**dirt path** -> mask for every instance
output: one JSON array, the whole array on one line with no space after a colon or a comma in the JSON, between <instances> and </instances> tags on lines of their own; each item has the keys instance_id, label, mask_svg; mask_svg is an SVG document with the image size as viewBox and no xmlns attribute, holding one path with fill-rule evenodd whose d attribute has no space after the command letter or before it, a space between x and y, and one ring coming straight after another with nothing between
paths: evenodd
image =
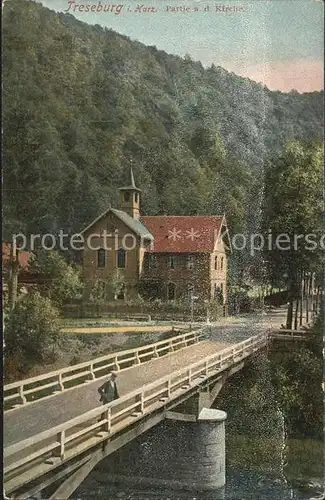
<instances>
[{"instance_id":1,"label":"dirt path","mask_svg":"<svg viewBox=\"0 0 325 500\"><path fill-rule=\"evenodd\" d=\"M138 332L142 333L153 332L162 332L169 331L172 329L171 325L155 325L143 326L131 325L129 326L111 326L103 327L105 326L93 327L78 327L64 328L60 330L64 333L75 334L92 334L96 333L98 334L115 333ZM179 325L174 325L175 329L179 328Z\"/></svg>"}]
</instances>

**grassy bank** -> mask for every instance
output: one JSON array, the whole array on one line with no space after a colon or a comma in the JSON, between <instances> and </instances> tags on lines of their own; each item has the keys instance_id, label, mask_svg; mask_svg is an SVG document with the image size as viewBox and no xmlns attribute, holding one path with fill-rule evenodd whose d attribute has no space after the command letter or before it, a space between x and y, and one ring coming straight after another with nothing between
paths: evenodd
<instances>
[{"instance_id":1,"label":"grassy bank","mask_svg":"<svg viewBox=\"0 0 325 500\"><path fill-rule=\"evenodd\" d=\"M25 378L32 377L62 368L73 365L111 353L143 346L144 345L168 338L174 335L169 327L169 331L149 332L127 332L122 335L119 333L82 334L74 333L71 334L63 333L57 346L46 364L39 365L37 364L31 365L22 370L19 360L9 359L4 359L4 384Z\"/></svg>"}]
</instances>

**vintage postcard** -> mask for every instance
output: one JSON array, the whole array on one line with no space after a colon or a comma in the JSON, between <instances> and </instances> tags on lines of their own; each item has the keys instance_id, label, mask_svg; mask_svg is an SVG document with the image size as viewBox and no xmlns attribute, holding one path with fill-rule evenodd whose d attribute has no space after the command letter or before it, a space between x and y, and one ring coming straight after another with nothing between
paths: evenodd
<instances>
[{"instance_id":1,"label":"vintage postcard","mask_svg":"<svg viewBox=\"0 0 325 500\"><path fill-rule=\"evenodd\" d=\"M4 407L4 497L13 499L86 500L315 500L324 498L324 389L323 368L325 219L323 137L324 115L324 2L318 0L123 0L3 0L3 234L2 251Z\"/></svg>"}]
</instances>

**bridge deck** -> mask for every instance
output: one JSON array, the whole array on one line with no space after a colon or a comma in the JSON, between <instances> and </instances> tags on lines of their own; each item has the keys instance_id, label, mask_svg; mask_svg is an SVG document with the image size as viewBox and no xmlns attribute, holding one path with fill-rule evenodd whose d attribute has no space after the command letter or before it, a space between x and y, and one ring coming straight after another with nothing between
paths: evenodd
<instances>
[{"instance_id":1,"label":"bridge deck","mask_svg":"<svg viewBox=\"0 0 325 500\"><path fill-rule=\"evenodd\" d=\"M285 318L286 312L285 308L281 308L263 315L257 314L234 318L228 323L211 325L211 341L206 341L195 344L157 359L121 371L117 381L120 394L122 396L157 380L173 372L184 368L213 354L252 336L262 332L269 328L279 328ZM101 383L100 379L64 392L47 399L42 399L31 404L16 409L4 414L4 447L8 446L50 429L99 406L99 397L97 389Z\"/></svg>"},{"instance_id":2,"label":"bridge deck","mask_svg":"<svg viewBox=\"0 0 325 500\"><path fill-rule=\"evenodd\" d=\"M5 487L7 492L19 491L32 481L37 480L31 491L40 491L46 482L56 480L56 476L50 476L54 470L63 471L62 466L69 463L74 468L76 458L95 449L101 454L98 460L111 453L141 433L155 425L163 419L166 411L183 401L209 380L218 380L218 376L224 371L238 367L244 359L268 345L269 334L283 319L285 311L282 309L264 314L249 315L213 324L207 331L210 339L188 346L165 355L120 371L118 382L121 398L107 407L101 408L97 389L105 377L31 403L9 411L4 414L4 426L6 473Z\"/></svg>"},{"instance_id":3,"label":"bridge deck","mask_svg":"<svg viewBox=\"0 0 325 500\"><path fill-rule=\"evenodd\" d=\"M80 415L99 406L99 396L97 390L102 380L98 380L67 391L45 400L36 401L30 405L12 411L4 415L4 447L10 445L32 436ZM119 391L121 396L163 377L174 371L181 369L229 346L229 344L216 341L205 341L198 344L193 345L162 357L120 372L117 382Z\"/></svg>"}]
</instances>

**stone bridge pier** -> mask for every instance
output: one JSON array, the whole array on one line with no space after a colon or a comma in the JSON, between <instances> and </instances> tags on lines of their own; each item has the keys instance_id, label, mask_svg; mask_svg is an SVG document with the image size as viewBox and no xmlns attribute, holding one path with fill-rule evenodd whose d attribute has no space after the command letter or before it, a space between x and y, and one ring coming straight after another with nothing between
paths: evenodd
<instances>
[{"instance_id":1,"label":"stone bridge pier","mask_svg":"<svg viewBox=\"0 0 325 500\"><path fill-rule=\"evenodd\" d=\"M137 438L100 462L92 472L92 478L101 483L119 482L123 484L136 485L166 489L172 489L213 492L215 500L223 499L226 480L226 473L225 460L226 456L225 443L225 425L227 414L219 409L212 409L211 406L229 377L243 368L245 362L241 362L207 384L202 386L200 390L171 411L166 411L165 420L152 429Z\"/></svg>"},{"instance_id":2,"label":"stone bridge pier","mask_svg":"<svg viewBox=\"0 0 325 500\"><path fill-rule=\"evenodd\" d=\"M203 408L198 416L186 414L178 414L177 418L169 418L144 435L135 440L101 462L92 473L93 478L101 482L117 482L170 489L201 491L217 491L216 499L224 498L225 472L225 421L227 416L225 412L213 409Z\"/></svg>"},{"instance_id":3,"label":"stone bridge pier","mask_svg":"<svg viewBox=\"0 0 325 500\"><path fill-rule=\"evenodd\" d=\"M158 426L101 462L92 473L93 477L100 482L120 482L124 484L132 484L182 490L204 491L219 490L216 499L222 499L224 495L223 488L226 482L225 455L225 422L227 415L223 411L204 408L196 420L188 421L188 415L184 415L184 420L166 420Z\"/></svg>"}]
</instances>

